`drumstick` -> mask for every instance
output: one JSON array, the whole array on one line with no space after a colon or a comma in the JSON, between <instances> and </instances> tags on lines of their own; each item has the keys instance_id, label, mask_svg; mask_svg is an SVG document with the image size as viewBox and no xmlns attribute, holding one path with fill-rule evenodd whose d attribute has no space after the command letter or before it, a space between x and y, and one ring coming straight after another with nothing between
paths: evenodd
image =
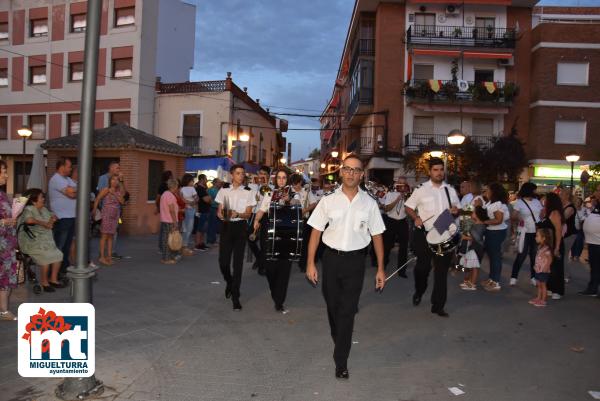
<instances>
[{"instance_id":1,"label":"drumstick","mask_svg":"<svg viewBox=\"0 0 600 401\"><path fill-rule=\"evenodd\" d=\"M411 261L418 259L415 257L413 257L410 259L404 264L388 276L385 280L385 282L386 282L397 273L408 265Z\"/></svg>"}]
</instances>

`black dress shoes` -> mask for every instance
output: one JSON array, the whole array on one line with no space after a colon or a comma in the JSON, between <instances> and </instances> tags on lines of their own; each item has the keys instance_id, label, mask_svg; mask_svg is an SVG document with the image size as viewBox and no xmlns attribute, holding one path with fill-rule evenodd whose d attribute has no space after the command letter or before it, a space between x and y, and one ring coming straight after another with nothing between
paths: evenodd
<instances>
[{"instance_id":1,"label":"black dress shoes","mask_svg":"<svg viewBox=\"0 0 600 401\"><path fill-rule=\"evenodd\" d=\"M441 309L442 310L437 310L439 311L432 310L432 313L436 314L441 317L449 317L449 315L445 310Z\"/></svg>"},{"instance_id":2,"label":"black dress shoes","mask_svg":"<svg viewBox=\"0 0 600 401\"><path fill-rule=\"evenodd\" d=\"M412 301L414 306L418 306L421 302L421 300L422 296L415 293L412 298Z\"/></svg>"},{"instance_id":3,"label":"black dress shoes","mask_svg":"<svg viewBox=\"0 0 600 401\"><path fill-rule=\"evenodd\" d=\"M226 299L232 298L231 297L231 287L229 283L226 286L225 291L225 295Z\"/></svg>"},{"instance_id":4,"label":"black dress shoes","mask_svg":"<svg viewBox=\"0 0 600 401\"><path fill-rule=\"evenodd\" d=\"M349 379L349 373L347 368L336 368L335 375L336 378L345 380Z\"/></svg>"},{"instance_id":5,"label":"black dress shoes","mask_svg":"<svg viewBox=\"0 0 600 401\"><path fill-rule=\"evenodd\" d=\"M242 310L242 306L239 300L233 300L233 310L236 311L240 311Z\"/></svg>"}]
</instances>

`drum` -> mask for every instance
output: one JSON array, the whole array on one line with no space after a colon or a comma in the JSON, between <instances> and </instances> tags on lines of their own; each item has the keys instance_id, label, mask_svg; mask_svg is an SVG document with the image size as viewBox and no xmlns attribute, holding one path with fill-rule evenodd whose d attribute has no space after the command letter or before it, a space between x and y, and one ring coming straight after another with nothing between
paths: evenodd
<instances>
[{"instance_id":1,"label":"drum","mask_svg":"<svg viewBox=\"0 0 600 401\"><path fill-rule=\"evenodd\" d=\"M440 256L453 252L457 247L460 242L461 237L457 227L455 224L451 224L449 229L440 234L438 232L435 228L429 231L426 236L426 239L429 247L432 252Z\"/></svg>"},{"instance_id":2,"label":"drum","mask_svg":"<svg viewBox=\"0 0 600 401\"><path fill-rule=\"evenodd\" d=\"M302 205L281 205L277 203L272 203L269 209L265 256L267 260L282 260L299 261L302 249L303 233Z\"/></svg>"}]
</instances>

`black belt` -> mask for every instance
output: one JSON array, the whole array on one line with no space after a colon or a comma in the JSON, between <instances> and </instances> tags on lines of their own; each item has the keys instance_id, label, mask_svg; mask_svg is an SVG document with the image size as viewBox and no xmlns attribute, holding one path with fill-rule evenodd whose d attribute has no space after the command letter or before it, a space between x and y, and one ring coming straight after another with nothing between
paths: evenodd
<instances>
[{"instance_id":1,"label":"black belt","mask_svg":"<svg viewBox=\"0 0 600 401\"><path fill-rule=\"evenodd\" d=\"M337 250L328 246L328 245L324 244L327 250L328 250L335 254L340 255L346 256L355 255L365 255L367 252L367 247L361 249L349 251L345 251Z\"/></svg>"}]
</instances>

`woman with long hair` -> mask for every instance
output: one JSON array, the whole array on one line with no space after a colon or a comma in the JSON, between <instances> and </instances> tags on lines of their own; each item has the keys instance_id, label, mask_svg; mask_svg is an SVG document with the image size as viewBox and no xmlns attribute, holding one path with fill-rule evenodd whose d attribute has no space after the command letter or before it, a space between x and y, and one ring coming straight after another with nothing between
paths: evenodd
<instances>
[{"instance_id":1,"label":"woman with long hair","mask_svg":"<svg viewBox=\"0 0 600 401\"><path fill-rule=\"evenodd\" d=\"M193 232L197 206L198 204L198 196L195 188L194 187L194 177L190 174L185 173L181 180L180 196L184 203L184 213L182 223L182 229L183 245L182 254L185 256L189 256L193 255L192 247L189 244Z\"/></svg>"},{"instance_id":2,"label":"woman with long hair","mask_svg":"<svg viewBox=\"0 0 600 401\"><path fill-rule=\"evenodd\" d=\"M563 235L564 249L564 256L568 261L571 249L576 238L577 231L576 226L577 210L575 206L575 201L571 189L562 188L559 194L562 204L566 230ZM565 282L569 282L570 276L568 269L568 263L565 267Z\"/></svg>"},{"instance_id":3,"label":"woman with long hair","mask_svg":"<svg viewBox=\"0 0 600 401\"><path fill-rule=\"evenodd\" d=\"M565 221L562 202L560 198L557 194L551 192L546 195L544 202L544 218L537 226L551 229L553 233L553 251L554 258L551 266L550 277L547 285L548 289L548 294L555 300L561 299L564 295L564 257L563 226Z\"/></svg>"},{"instance_id":4,"label":"woman with long hair","mask_svg":"<svg viewBox=\"0 0 600 401\"><path fill-rule=\"evenodd\" d=\"M102 200L102 204L101 215L102 216L100 230L101 233L99 254L100 252L99 262L104 265L109 266L113 264L112 259L113 238L117 230L121 207L125 203L124 194L120 192L122 187L120 184L119 177L115 175L109 179L109 186L101 190L94 202L92 213L93 216Z\"/></svg>"},{"instance_id":5,"label":"woman with long hair","mask_svg":"<svg viewBox=\"0 0 600 401\"><path fill-rule=\"evenodd\" d=\"M12 312L8 310L11 290L17 288L17 268L18 266L16 256L17 243L16 230L16 221L12 216L12 208L7 195L3 189L8 181L8 166L4 160L0 160L0 241L3 245L0 249L0 320L17 320L17 318Z\"/></svg>"},{"instance_id":6,"label":"woman with long hair","mask_svg":"<svg viewBox=\"0 0 600 401\"><path fill-rule=\"evenodd\" d=\"M500 284L502 265L502 246L507 234L507 228L508 210L506 206L508 199L508 194L501 184L496 182L489 185L485 192L485 196L489 201L485 207L488 219L481 222L486 225L484 244L486 254L488 255L490 267L489 279L482 283L484 289L488 291L499 291L501 288Z\"/></svg>"},{"instance_id":7,"label":"woman with long hair","mask_svg":"<svg viewBox=\"0 0 600 401\"><path fill-rule=\"evenodd\" d=\"M276 260L268 260L264 261L263 266L265 266L266 274L272 298L274 302L275 310L281 313L287 313L284 304L287 293L292 262L288 259L283 258ZM255 232L259 230L261 226L261 221L264 216L268 214L271 203L289 204L290 199L287 186L288 177L287 172L283 169L279 169L276 173L275 178L275 189L269 194L265 195L254 220L254 228ZM264 243L260 249L265 249ZM265 239L265 234L260 237Z\"/></svg>"}]
</instances>

